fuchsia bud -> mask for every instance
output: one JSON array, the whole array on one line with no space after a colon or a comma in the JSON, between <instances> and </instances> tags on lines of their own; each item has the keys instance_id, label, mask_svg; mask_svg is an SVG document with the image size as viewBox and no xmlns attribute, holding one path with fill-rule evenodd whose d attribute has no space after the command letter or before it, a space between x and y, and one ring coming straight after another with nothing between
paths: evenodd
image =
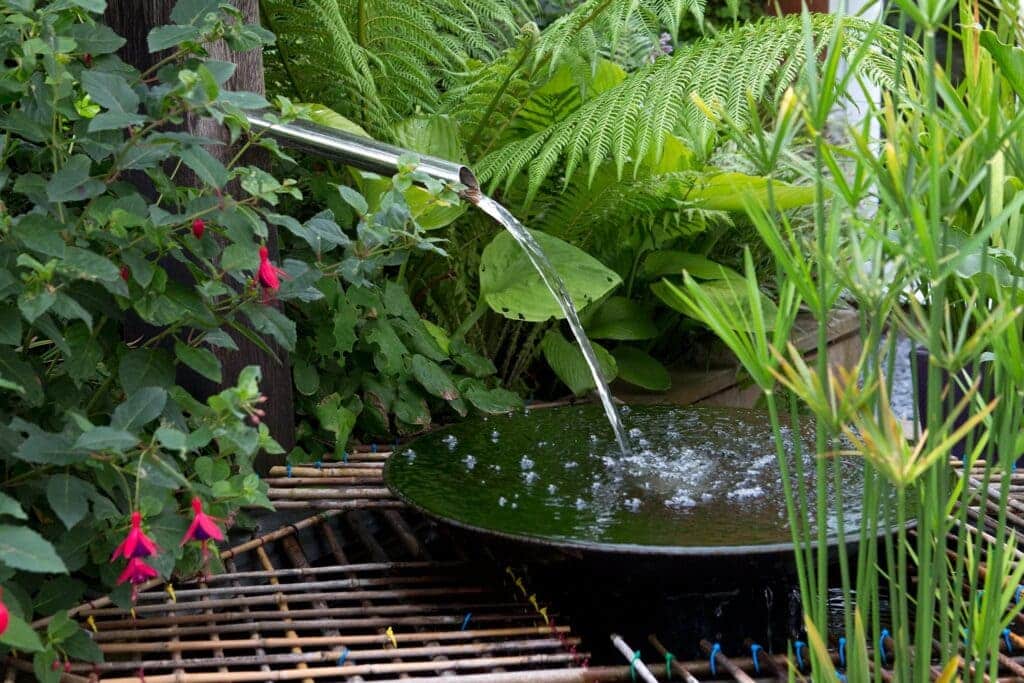
<instances>
[{"instance_id":1,"label":"fuchsia bud","mask_svg":"<svg viewBox=\"0 0 1024 683\"><path fill-rule=\"evenodd\" d=\"M259 250L260 263L258 268L256 281L258 285L262 287L264 291L264 303L268 302L272 299L274 294L280 288L280 278L287 278L285 271L273 265L269 259L269 249L265 246L261 246Z\"/></svg>"},{"instance_id":2,"label":"fuchsia bud","mask_svg":"<svg viewBox=\"0 0 1024 683\"><path fill-rule=\"evenodd\" d=\"M196 239L202 239L205 229L205 222L200 218L196 218L192 223L192 227L191 225L192 232Z\"/></svg>"},{"instance_id":3,"label":"fuchsia bud","mask_svg":"<svg viewBox=\"0 0 1024 683\"><path fill-rule=\"evenodd\" d=\"M217 524L218 520L210 516L203 511L201 498L195 497L192 501L192 506L194 513L193 521L187 530L180 544L182 546L189 541L198 540L201 544L204 561L208 560L209 554L207 545L209 540L223 541L225 537L223 532Z\"/></svg>"},{"instance_id":4,"label":"fuchsia bud","mask_svg":"<svg viewBox=\"0 0 1024 683\"><path fill-rule=\"evenodd\" d=\"M127 265L122 265L120 272L120 277L126 282L130 281L131 276L131 272Z\"/></svg>"}]
</instances>

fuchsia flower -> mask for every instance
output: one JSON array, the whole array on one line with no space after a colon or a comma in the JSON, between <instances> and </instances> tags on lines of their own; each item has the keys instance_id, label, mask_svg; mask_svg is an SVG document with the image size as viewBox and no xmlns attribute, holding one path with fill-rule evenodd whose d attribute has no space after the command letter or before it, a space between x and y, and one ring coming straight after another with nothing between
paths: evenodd
<instances>
[{"instance_id":1,"label":"fuchsia flower","mask_svg":"<svg viewBox=\"0 0 1024 683\"><path fill-rule=\"evenodd\" d=\"M205 222L200 218L196 218L192 223L191 228L192 232L196 239L202 239L205 229Z\"/></svg>"},{"instance_id":2,"label":"fuchsia flower","mask_svg":"<svg viewBox=\"0 0 1024 683\"><path fill-rule=\"evenodd\" d=\"M130 582L132 586L132 593L131 598L133 603L137 597L137 586L145 582L158 576L158 572L144 561L138 557L131 557L128 561L127 566L118 578L117 585Z\"/></svg>"},{"instance_id":3,"label":"fuchsia flower","mask_svg":"<svg viewBox=\"0 0 1024 683\"><path fill-rule=\"evenodd\" d=\"M127 265L122 265L120 269L120 278L126 282L129 282L131 277L131 272Z\"/></svg>"},{"instance_id":4,"label":"fuchsia flower","mask_svg":"<svg viewBox=\"0 0 1024 683\"><path fill-rule=\"evenodd\" d=\"M153 540L142 531L141 524L142 520L140 512L136 511L131 514L131 528L122 542L116 548L111 558L111 562L119 557L126 559L139 558L151 556L158 552L158 548Z\"/></svg>"},{"instance_id":5,"label":"fuchsia flower","mask_svg":"<svg viewBox=\"0 0 1024 683\"><path fill-rule=\"evenodd\" d=\"M218 520L205 513L202 508L202 500L196 496L192 501L192 506L194 513L194 517L180 544L182 546L189 541L196 540L201 541L202 553L204 561L209 560L208 540L223 541L225 537L222 531L217 524Z\"/></svg>"},{"instance_id":6,"label":"fuchsia flower","mask_svg":"<svg viewBox=\"0 0 1024 683\"><path fill-rule=\"evenodd\" d=\"M288 278L286 272L280 268L273 265L269 259L269 249L265 246L261 246L259 250L260 263L258 268L256 280L257 284L263 288L264 292L264 303L268 302L273 296L280 286L280 278Z\"/></svg>"},{"instance_id":7,"label":"fuchsia flower","mask_svg":"<svg viewBox=\"0 0 1024 683\"><path fill-rule=\"evenodd\" d=\"M8 609L4 603L0 600L0 635L2 635L8 628L10 616ZM2 598L3 590L4 589L0 588L0 598Z\"/></svg>"}]
</instances>

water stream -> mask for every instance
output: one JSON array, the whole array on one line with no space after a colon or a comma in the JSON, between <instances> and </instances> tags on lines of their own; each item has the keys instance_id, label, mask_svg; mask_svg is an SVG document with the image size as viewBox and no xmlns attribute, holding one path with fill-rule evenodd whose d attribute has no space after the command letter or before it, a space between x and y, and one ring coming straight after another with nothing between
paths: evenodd
<instances>
[{"instance_id":1,"label":"water stream","mask_svg":"<svg viewBox=\"0 0 1024 683\"><path fill-rule=\"evenodd\" d=\"M563 281L537 242L521 223L506 208L489 197L478 192L465 193L466 199L492 218L510 233L525 253L564 314L594 380L597 393L622 455L628 456L631 450L619 414L614 405L609 387L602 375L594 349L585 333L571 297Z\"/></svg>"}]
</instances>

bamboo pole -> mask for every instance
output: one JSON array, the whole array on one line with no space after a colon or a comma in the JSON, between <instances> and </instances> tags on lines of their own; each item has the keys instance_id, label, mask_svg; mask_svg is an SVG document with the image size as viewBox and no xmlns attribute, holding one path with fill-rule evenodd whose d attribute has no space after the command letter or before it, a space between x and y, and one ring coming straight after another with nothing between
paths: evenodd
<instances>
[{"instance_id":1,"label":"bamboo pole","mask_svg":"<svg viewBox=\"0 0 1024 683\"><path fill-rule=\"evenodd\" d=\"M225 566L231 574L238 575L237 567L232 559L225 560ZM249 615L248 620L249 624L254 624L248 605L242 605L242 614ZM261 646L254 649L257 658L262 658L266 657L266 652ZM256 639L261 638L261 634L254 626L250 637ZM260 662L259 665L261 670L265 672L271 671L267 662ZM240 582L236 580L234 584L239 586Z\"/></svg>"},{"instance_id":2,"label":"bamboo pole","mask_svg":"<svg viewBox=\"0 0 1024 683\"><path fill-rule=\"evenodd\" d=\"M298 668L268 672L256 671L238 671L223 673L195 672L178 676L174 674L145 676L145 683L236 683L267 680L276 681L301 679L305 681L320 678L341 678L360 674L375 675L426 672L450 668L458 671L505 666L527 666L566 663L572 659L568 653L560 653L478 658L440 662L433 661L371 664L347 664L343 666L309 668L304 662L298 664ZM105 678L102 683L139 683L139 677Z\"/></svg>"},{"instance_id":3,"label":"bamboo pole","mask_svg":"<svg viewBox=\"0 0 1024 683\"><path fill-rule=\"evenodd\" d=\"M742 670L738 665L733 662L719 650L715 653L715 660L717 664L723 668L735 678L739 683L754 683L753 679ZM700 648L710 656L714 651L711 643L705 639L700 640Z\"/></svg>"},{"instance_id":4,"label":"bamboo pole","mask_svg":"<svg viewBox=\"0 0 1024 683\"><path fill-rule=\"evenodd\" d=\"M260 563L266 570L272 570L274 568L264 548L261 546L255 549ZM290 609L283 595L279 594L277 603L280 610L286 612ZM299 644L294 644L291 649L292 654L302 654L302 650ZM298 637L296 631L290 629L286 631L286 636L297 639ZM306 670L308 667L305 662L300 662L296 665L300 672ZM279 585L279 580L275 577L271 577L270 581L272 585ZM313 679L309 677L302 677L303 683L312 683ZM211 639L219 643L219 636Z\"/></svg>"},{"instance_id":5,"label":"bamboo pole","mask_svg":"<svg viewBox=\"0 0 1024 683\"><path fill-rule=\"evenodd\" d=\"M671 669L681 676L684 683L700 683L680 662L673 657L671 661ZM649 634L648 640L652 646L657 650L662 657L666 657L669 653L660 641L655 634Z\"/></svg>"},{"instance_id":6,"label":"bamboo pole","mask_svg":"<svg viewBox=\"0 0 1024 683\"><path fill-rule=\"evenodd\" d=\"M297 500L310 501L333 500L345 500L354 499L363 500L394 499L389 489L380 487L370 487L354 488L268 488L267 496L273 500Z\"/></svg>"},{"instance_id":7,"label":"bamboo pole","mask_svg":"<svg viewBox=\"0 0 1024 683\"><path fill-rule=\"evenodd\" d=\"M369 509L402 509L408 506L399 500L387 499L329 500L313 500L312 501L277 499L273 501L276 510L288 510L292 509L305 510L313 509L335 511L353 511Z\"/></svg>"},{"instance_id":8,"label":"bamboo pole","mask_svg":"<svg viewBox=\"0 0 1024 683\"><path fill-rule=\"evenodd\" d=\"M630 662L630 667L647 683L659 683L640 657L634 656L634 652L624 640L618 635L614 633L610 635L610 639L615 648ZM639 655L639 650L635 654Z\"/></svg>"},{"instance_id":9,"label":"bamboo pole","mask_svg":"<svg viewBox=\"0 0 1024 683\"><path fill-rule=\"evenodd\" d=\"M184 651L210 649L217 645L225 650L261 647L265 649L286 648L302 645L311 648L338 645L383 644L388 639L380 634L358 634L335 637L321 636L300 637L296 636L274 637L264 637L257 639L223 639L217 642L206 640L183 641L173 646ZM404 643L434 640L443 641L453 641L477 638L496 638L530 636L546 636L550 630L547 626L531 626L472 630L464 631L402 632L394 634L400 648ZM149 642L130 642L106 643L100 647L106 653L115 654L119 653L172 652L172 645L166 641ZM566 626L557 626L556 631L569 634L570 629Z\"/></svg>"},{"instance_id":10,"label":"bamboo pole","mask_svg":"<svg viewBox=\"0 0 1024 683\"><path fill-rule=\"evenodd\" d=\"M143 662L148 669L174 668L185 660L190 668L206 668L218 666L253 666L261 663L274 664L291 664L303 661L308 663L333 662L338 660L340 652L337 648L299 654L242 655L230 656L197 657L184 660L177 657L171 659L136 661L111 661L96 665L98 671L137 670ZM450 655L487 655L506 652L519 652L529 650L553 650L561 647L562 641L552 638L505 640L488 642L402 648L401 652L408 658L432 657L439 654ZM354 660L388 659L394 656L394 648L350 649L349 656ZM77 671L93 671L93 664L77 664L72 667ZM578 645L581 639L575 637L565 639L569 644Z\"/></svg>"}]
</instances>

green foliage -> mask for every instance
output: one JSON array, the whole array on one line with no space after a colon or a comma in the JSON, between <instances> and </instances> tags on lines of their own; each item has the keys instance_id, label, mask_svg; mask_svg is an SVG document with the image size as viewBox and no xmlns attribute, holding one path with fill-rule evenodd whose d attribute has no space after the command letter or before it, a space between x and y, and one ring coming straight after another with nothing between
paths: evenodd
<instances>
[{"instance_id":1,"label":"green foliage","mask_svg":"<svg viewBox=\"0 0 1024 683\"><path fill-rule=\"evenodd\" d=\"M321 296L297 306L297 343L293 373L298 396L301 444L289 457L294 462L307 463L321 459L327 453L341 457L353 432L365 439L381 439L423 431L447 411L464 417L471 409L486 413L506 412L521 404L517 396L493 387L494 366L460 340L452 339L444 329L422 318L408 295L403 274L414 254L430 253L443 260L446 256L438 238L430 237L407 199L412 180L422 181L424 188L415 188L433 203L460 204L452 188L439 185L413 170L417 160L410 158L406 167L392 179L360 174L364 186L371 182L377 195L372 201L351 188L340 186L341 194L356 214L356 225L343 231L329 210L310 218L332 234L354 236L334 241L315 253L298 241L309 230L294 230L290 252L316 261L325 275L316 285Z\"/></svg>"},{"instance_id":2,"label":"green foliage","mask_svg":"<svg viewBox=\"0 0 1024 683\"><path fill-rule=\"evenodd\" d=\"M2 169L0 181L0 577L13 624L1 639L3 648L34 652L37 675L50 677L55 658L100 659L98 647L62 612L89 593L111 590L123 565L110 563L111 552L127 531L129 514L137 510L162 551L147 559L161 576L199 569L199 549L180 546L190 498L200 496L213 516L234 517L242 506L269 506L265 487L252 468L257 452L281 453L261 417L270 409L260 391L261 368L253 366L227 377L217 354L234 350L243 338L267 350L270 339L289 351L296 343L296 324L253 283L261 248L273 226L296 228L319 246L345 237L325 224L307 231L275 207L299 194L295 184L239 161L251 147L278 154L277 146L248 134L243 110L269 106L261 95L222 89L235 66L208 58L204 45L220 41L239 52L259 48L271 39L263 28L246 24L231 3L182 1L172 10L173 25L151 31L149 47L167 52L167 59L141 74L113 54L125 42L97 21L104 2L17 2L0 7ZM318 265L286 261L287 280L275 296L280 303L320 298ZM201 117L223 123L238 156L213 155L208 149L223 143L191 134L185 122ZM198 399L177 383L180 372L187 369L222 385L219 393ZM45 634L34 634L26 624L37 615L56 615ZM119 605L128 600L128 585L113 592ZM203 221L205 237L193 236L193 221Z\"/></svg>"}]
</instances>

